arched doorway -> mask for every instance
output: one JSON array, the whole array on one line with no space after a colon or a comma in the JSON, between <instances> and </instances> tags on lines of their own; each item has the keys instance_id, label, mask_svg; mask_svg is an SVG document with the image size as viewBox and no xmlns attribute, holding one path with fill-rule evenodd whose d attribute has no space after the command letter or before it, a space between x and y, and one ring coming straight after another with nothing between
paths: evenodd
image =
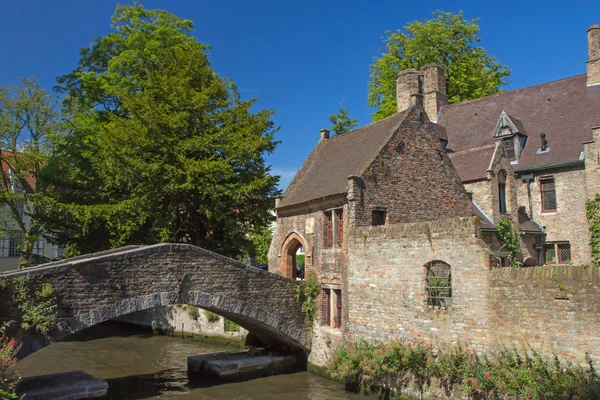
<instances>
[{"instance_id":1,"label":"arched doorway","mask_svg":"<svg viewBox=\"0 0 600 400\"><path fill-rule=\"evenodd\" d=\"M305 263L305 256L304 252L305 248L303 245L302 240L297 234L294 233L289 236L284 245L282 253L283 259L282 272L284 276L294 279L304 279Z\"/></svg>"}]
</instances>

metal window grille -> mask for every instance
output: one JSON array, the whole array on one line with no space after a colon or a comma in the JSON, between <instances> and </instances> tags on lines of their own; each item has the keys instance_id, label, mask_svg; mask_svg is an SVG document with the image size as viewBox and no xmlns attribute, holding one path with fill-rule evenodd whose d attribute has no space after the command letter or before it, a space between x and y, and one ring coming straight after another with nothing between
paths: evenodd
<instances>
[{"instance_id":1,"label":"metal window grille","mask_svg":"<svg viewBox=\"0 0 600 400\"><path fill-rule=\"evenodd\" d=\"M336 242L338 247L342 247L343 241L343 211L341 210L337 210L336 212L337 226L337 238Z\"/></svg>"},{"instance_id":2,"label":"metal window grille","mask_svg":"<svg viewBox=\"0 0 600 400\"><path fill-rule=\"evenodd\" d=\"M549 178L547 179L543 179L540 184L541 188L542 202L542 211L555 211L557 207L557 200L556 195L554 178Z\"/></svg>"},{"instance_id":3,"label":"metal window grille","mask_svg":"<svg viewBox=\"0 0 600 400\"><path fill-rule=\"evenodd\" d=\"M561 262L570 262L571 260L571 253L570 244L568 243L562 243L557 245L558 249L558 252L560 259Z\"/></svg>"},{"instance_id":4,"label":"metal window grille","mask_svg":"<svg viewBox=\"0 0 600 400\"><path fill-rule=\"evenodd\" d=\"M446 309L452 305L452 289L451 266L448 264L440 261L431 263L429 266L427 274L427 305L431 308Z\"/></svg>"},{"instance_id":5,"label":"metal window grille","mask_svg":"<svg viewBox=\"0 0 600 400\"><path fill-rule=\"evenodd\" d=\"M333 244L333 236L332 217L332 213L333 212L329 211L325 213L325 230L324 228L325 236L325 243L324 243L326 248L331 248Z\"/></svg>"},{"instance_id":6,"label":"metal window grille","mask_svg":"<svg viewBox=\"0 0 600 400\"><path fill-rule=\"evenodd\" d=\"M551 244L545 244L544 247L545 262L548 263L556 263L556 253L555 244L553 243Z\"/></svg>"},{"instance_id":7,"label":"metal window grille","mask_svg":"<svg viewBox=\"0 0 600 400\"><path fill-rule=\"evenodd\" d=\"M513 161L516 159L516 155L514 143L514 139L513 138L503 139L504 150L509 160Z\"/></svg>"}]
</instances>

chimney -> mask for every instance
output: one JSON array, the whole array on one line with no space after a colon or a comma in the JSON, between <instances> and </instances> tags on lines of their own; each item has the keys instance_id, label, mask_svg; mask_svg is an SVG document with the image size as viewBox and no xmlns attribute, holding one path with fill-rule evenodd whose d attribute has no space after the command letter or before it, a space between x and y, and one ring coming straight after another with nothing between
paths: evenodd
<instances>
[{"instance_id":1,"label":"chimney","mask_svg":"<svg viewBox=\"0 0 600 400\"><path fill-rule=\"evenodd\" d=\"M320 129L320 140L330 139L329 138L329 130L325 129Z\"/></svg>"},{"instance_id":2,"label":"chimney","mask_svg":"<svg viewBox=\"0 0 600 400\"><path fill-rule=\"evenodd\" d=\"M402 112L414 105L423 107L422 88L422 74L415 69L410 68L402 71L398 74L397 81L397 108L398 112Z\"/></svg>"},{"instance_id":3,"label":"chimney","mask_svg":"<svg viewBox=\"0 0 600 400\"><path fill-rule=\"evenodd\" d=\"M594 24L587 30L588 38L588 51L587 72L587 84L588 86L600 84L600 25Z\"/></svg>"},{"instance_id":4,"label":"chimney","mask_svg":"<svg viewBox=\"0 0 600 400\"><path fill-rule=\"evenodd\" d=\"M421 71L422 71L424 78L424 89L423 93L424 97L424 108L429 119L433 122L437 122L439 110L443 106L448 104L448 100L445 77L445 69L436 64L429 64L422 67Z\"/></svg>"},{"instance_id":5,"label":"chimney","mask_svg":"<svg viewBox=\"0 0 600 400\"><path fill-rule=\"evenodd\" d=\"M541 152L545 152L547 148L547 144L546 135L545 133L541 133Z\"/></svg>"}]
</instances>

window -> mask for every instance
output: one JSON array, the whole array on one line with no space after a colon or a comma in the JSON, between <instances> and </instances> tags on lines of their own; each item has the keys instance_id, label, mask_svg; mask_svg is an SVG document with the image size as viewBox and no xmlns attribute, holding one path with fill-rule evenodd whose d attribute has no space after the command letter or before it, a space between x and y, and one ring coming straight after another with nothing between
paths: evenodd
<instances>
[{"instance_id":1,"label":"window","mask_svg":"<svg viewBox=\"0 0 600 400\"><path fill-rule=\"evenodd\" d=\"M34 245L32 252L32 254L40 256L43 256L44 250L44 240L42 236L40 235L38 239Z\"/></svg>"},{"instance_id":2,"label":"window","mask_svg":"<svg viewBox=\"0 0 600 400\"><path fill-rule=\"evenodd\" d=\"M22 191L21 185L20 184L16 175L11 168L10 170L9 168L9 177L12 191L16 193Z\"/></svg>"},{"instance_id":3,"label":"window","mask_svg":"<svg viewBox=\"0 0 600 400\"><path fill-rule=\"evenodd\" d=\"M515 142L513 137L503 139L503 144L504 148L507 158L511 161L515 161L516 159L515 145L514 142Z\"/></svg>"},{"instance_id":4,"label":"window","mask_svg":"<svg viewBox=\"0 0 600 400\"><path fill-rule=\"evenodd\" d=\"M451 266L445 262L439 261L434 261L428 264L426 283L427 295L427 306L431 309L447 309L452 306L452 293L451 270Z\"/></svg>"},{"instance_id":5,"label":"window","mask_svg":"<svg viewBox=\"0 0 600 400\"><path fill-rule=\"evenodd\" d=\"M333 212L329 211L325 213L325 217L324 238L324 244L325 248L331 248L333 244L333 236L332 223L333 225L332 217L332 213Z\"/></svg>"},{"instance_id":6,"label":"window","mask_svg":"<svg viewBox=\"0 0 600 400\"><path fill-rule=\"evenodd\" d=\"M340 329L342 325L342 293L341 289L336 289L328 287L323 289L323 325L328 326L334 328Z\"/></svg>"},{"instance_id":7,"label":"window","mask_svg":"<svg viewBox=\"0 0 600 400\"><path fill-rule=\"evenodd\" d=\"M22 235L21 231L11 231L6 234L0 239L0 257L6 258L7 257L18 257L21 255L21 251Z\"/></svg>"},{"instance_id":8,"label":"window","mask_svg":"<svg viewBox=\"0 0 600 400\"><path fill-rule=\"evenodd\" d=\"M571 254L570 243L566 242L560 243L544 243L544 252L545 260L546 264L568 264L571 260Z\"/></svg>"},{"instance_id":9,"label":"window","mask_svg":"<svg viewBox=\"0 0 600 400\"><path fill-rule=\"evenodd\" d=\"M507 210L506 205L506 174L504 171L500 171L498 175L498 186L499 206L499 210L500 214L506 214Z\"/></svg>"},{"instance_id":10,"label":"window","mask_svg":"<svg viewBox=\"0 0 600 400\"><path fill-rule=\"evenodd\" d=\"M324 248L331 248L335 246L338 247L342 247L343 243L343 209L338 209L334 210L330 210L325 212L324 225Z\"/></svg>"},{"instance_id":11,"label":"window","mask_svg":"<svg viewBox=\"0 0 600 400\"><path fill-rule=\"evenodd\" d=\"M55 259L62 258L64 251L64 247L53 244L52 247L52 258Z\"/></svg>"},{"instance_id":12,"label":"window","mask_svg":"<svg viewBox=\"0 0 600 400\"><path fill-rule=\"evenodd\" d=\"M555 187L555 183L554 178L544 178L540 180L541 199L542 205L542 212L551 211L556 211L557 207L557 201Z\"/></svg>"},{"instance_id":13,"label":"window","mask_svg":"<svg viewBox=\"0 0 600 400\"><path fill-rule=\"evenodd\" d=\"M337 237L336 242L338 247L342 247L343 243L343 211L344 210L340 209L335 211L335 213L337 224Z\"/></svg>"},{"instance_id":14,"label":"window","mask_svg":"<svg viewBox=\"0 0 600 400\"><path fill-rule=\"evenodd\" d=\"M386 211L384 210L373 210L372 213L372 226L378 226L385 225L386 217Z\"/></svg>"}]
</instances>

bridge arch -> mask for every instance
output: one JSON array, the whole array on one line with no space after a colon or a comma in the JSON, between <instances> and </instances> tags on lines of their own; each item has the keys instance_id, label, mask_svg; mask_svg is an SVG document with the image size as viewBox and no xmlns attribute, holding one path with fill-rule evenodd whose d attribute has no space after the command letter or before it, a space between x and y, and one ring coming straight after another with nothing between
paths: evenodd
<instances>
[{"instance_id":1,"label":"bridge arch","mask_svg":"<svg viewBox=\"0 0 600 400\"><path fill-rule=\"evenodd\" d=\"M2 279L10 279L27 274L31 275L32 290L48 282L54 288L59 312L57 328L45 336L20 331L16 336L22 343L22 351L18 356L23 357L52 342L61 340L68 335L111 319L134 312L176 304L188 304L212 311L241 325L266 343L307 351L310 346L307 326L300 306L295 298L296 282L194 246L181 244L161 244L150 246L138 247L95 254L5 274ZM11 285L7 285L8 289L0 292L0 321L19 320L18 310L13 301Z\"/></svg>"}]
</instances>

